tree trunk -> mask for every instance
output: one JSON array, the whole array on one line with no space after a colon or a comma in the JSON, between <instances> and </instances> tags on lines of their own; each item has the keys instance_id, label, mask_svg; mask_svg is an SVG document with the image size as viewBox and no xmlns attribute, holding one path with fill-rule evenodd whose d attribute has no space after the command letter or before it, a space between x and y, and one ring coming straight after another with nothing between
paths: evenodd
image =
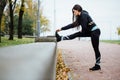
<instances>
[{"instance_id":1,"label":"tree trunk","mask_svg":"<svg viewBox=\"0 0 120 80\"><path fill-rule=\"evenodd\" d=\"M0 3L0 43L1 41L1 25L3 12L7 2L7 0L1 0Z\"/></svg>"},{"instance_id":2,"label":"tree trunk","mask_svg":"<svg viewBox=\"0 0 120 80\"><path fill-rule=\"evenodd\" d=\"M9 5L10 15L10 19L9 32L9 40L13 40L14 30L13 19L13 15L12 4L11 0L9 0Z\"/></svg>"},{"instance_id":3,"label":"tree trunk","mask_svg":"<svg viewBox=\"0 0 120 80\"><path fill-rule=\"evenodd\" d=\"M18 38L21 39L22 39L22 17L24 13L24 0L22 0L21 8L19 14L19 15L18 28Z\"/></svg>"}]
</instances>

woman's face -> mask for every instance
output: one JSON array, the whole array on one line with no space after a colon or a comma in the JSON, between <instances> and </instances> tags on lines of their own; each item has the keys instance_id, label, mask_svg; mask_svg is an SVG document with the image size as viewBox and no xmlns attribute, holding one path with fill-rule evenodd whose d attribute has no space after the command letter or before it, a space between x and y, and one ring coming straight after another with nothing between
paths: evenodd
<instances>
[{"instance_id":1,"label":"woman's face","mask_svg":"<svg viewBox=\"0 0 120 80\"><path fill-rule=\"evenodd\" d=\"M82 13L77 10L74 10L73 8L73 14L76 16L80 15Z\"/></svg>"}]
</instances>

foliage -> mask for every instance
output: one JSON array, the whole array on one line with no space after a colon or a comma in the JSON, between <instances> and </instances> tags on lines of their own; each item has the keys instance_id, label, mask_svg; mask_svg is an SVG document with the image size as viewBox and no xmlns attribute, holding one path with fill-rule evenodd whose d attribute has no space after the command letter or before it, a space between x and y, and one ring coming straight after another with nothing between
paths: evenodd
<instances>
[{"instance_id":1,"label":"foliage","mask_svg":"<svg viewBox=\"0 0 120 80\"><path fill-rule=\"evenodd\" d=\"M57 57L56 71L56 80L68 80L69 79L67 73L68 75L69 70L70 72L70 68L68 68L65 64L63 59L62 52L61 50L56 51L58 52Z\"/></svg>"},{"instance_id":2,"label":"foliage","mask_svg":"<svg viewBox=\"0 0 120 80\"><path fill-rule=\"evenodd\" d=\"M7 0L0 0L0 43L1 41L1 26L2 18L5 6L6 6Z\"/></svg>"},{"instance_id":3,"label":"foliage","mask_svg":"<svg viewBox=\"0 0 120 80\"><path fill-rule=\"evenodd\" d=\"M32 29L33 19L32 18L28 18L30 17L26 14L24 14L23 23L23 32L22 30L23 33L21 34L26 35L33 35L33 27Z\"/></svg>"},{"instance_id":4,"label":"foliage","mask_svg":"<svg viewBox=\"0 0 120 80\"><path fill-rule=\"evenodd\" d=\"M32 35L36 29L36 25L37 27L36 23L37 15L36 17L37 11L37 3L32 1L33 0L26 0L25 3L26 5L25 6L23 18L22 24L23 28L22 30L24 31L22 31L24 35ZM10 15L9 10L9 6L8 6L5 11L4 13L5 15L2 20L2 31L6 33L4 34L9 34L9 30L8 32L9 28L9 13ZM18 29L17 31L18 21L19 13L21 1L19 1L18 3L17 1L14 11L14 34L18 35L17 34ZM49 26L49 20L43 15L42 10L39 11L41 11L40 15L41 29L42 32L50 31Z\"/></svg>"},{"instance_id":5,"label":"foliage","mask_svg":"<svg viewBox=\"0 0 120 80\"><path fill-rule=\"evenodd\" d=\"M33 21L32 25L34 30L36 30L36 25L37 27L36 23L37 15L37 3L35 1L33 4L32 0L28 0L30 1L26 1L26 2L28 6L29 7L25 9L25 13L26 13L30 16L28 17L33 19ZM49 26L48 28L49 24L49 20L43 15L42 10L40 10L40 19L41 31L43 32L50 31Z\"/></svg>"},{"instance_id":6,"label":"foliage","mask_svg":"<svg viewBox=\"0 0 120 80\"><path fill-rule=\"evenodd\" d=\"M17 35L17 31L18 21L18 17L20 16L15 15L14 18L14 34Z\"/></svg>"},{"instance_id":7,"label":"foliage","mask_svg":"<svg viewBox=\"0 0 120 80\"><path fill-rule=\"evenodd\" d=\"M5 28L5 16L3 14L1 24L1 31L4 32Z\"/></svg>"},{"instance_id":8,"label":"foliage","mask_svg":"<svg viewBox=\"0 0 120 80\"><path fill-rule=\"evenodd\" d=\"M120 27L117 28L118 32L118 35L120 35Z\"/></svg>"},{"instance_id":9,"label":"foliage","mask_svg":"<svg viewBox=\"0 0 120 80\"><path fill-rule=\"evenodd\" d=\"M48 29L49 20L44 16L40 15L41 28L42 33L43 32L50 31L49 27ZM42 12L42 11L41 10L41 12Z\"/></svg>"},{"instance_id":10,"label":"foliage","mask_svg":"<svg viewBox=\"0 0 120 80\"><path fill-rule=\"evenodd\" d=\"M5 33L3 34L8 34L9 32L8 33L9 27L8 17L5 15L4 14L2 19L1 26L1 32Z\"/></svg>"}]
</instances>

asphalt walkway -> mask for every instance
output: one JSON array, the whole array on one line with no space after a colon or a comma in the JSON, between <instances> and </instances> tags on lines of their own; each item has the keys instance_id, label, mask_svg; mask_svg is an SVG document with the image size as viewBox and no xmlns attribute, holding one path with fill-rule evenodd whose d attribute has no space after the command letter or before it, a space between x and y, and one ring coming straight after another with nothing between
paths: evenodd
<instances>
[{"instance_id":1,"label":"asphalt walkway","mask_svg":"<svg viewBox=\"0 0 120 80\"><path fill-rule=\"evenodd\" d=\"M120 80L120 45L116 44L112 44L100 42L100 50L102 58L101 61L101 69L102 69L101 71L97 71L91 72L89 70L90 67L94 66L95 60L94 52L91 44L91 41L81 41L75 40L71 40L69 41L62 41L58 43L58 48L61 49L62 49L64 60L66 64L71 70L71 72L73 80Z\"/></svg>"}]
</instances>

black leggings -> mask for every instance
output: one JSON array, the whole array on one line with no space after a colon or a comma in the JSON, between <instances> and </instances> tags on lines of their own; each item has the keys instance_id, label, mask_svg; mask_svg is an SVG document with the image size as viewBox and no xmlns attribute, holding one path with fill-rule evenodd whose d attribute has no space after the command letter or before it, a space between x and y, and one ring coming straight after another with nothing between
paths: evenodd
<instances>
[{"instance_id":1,"label":"black leggings","mask_svg":"<svg viewBox=\"0 0 120 80\"><path fill-rule=\"evenodd\" d=\"M96 29L96 30L89 32L91 33L86 33L78 32L68 36L64 36L63 35L62 40L69 40L73 39L77 37L91 37L91 40L93 48L95 53L96 63L94 64L99 65L100 63L101 55L99 49L99 38L101 31L100 33L100 29Z\"/></svg>"}]
</instances>

